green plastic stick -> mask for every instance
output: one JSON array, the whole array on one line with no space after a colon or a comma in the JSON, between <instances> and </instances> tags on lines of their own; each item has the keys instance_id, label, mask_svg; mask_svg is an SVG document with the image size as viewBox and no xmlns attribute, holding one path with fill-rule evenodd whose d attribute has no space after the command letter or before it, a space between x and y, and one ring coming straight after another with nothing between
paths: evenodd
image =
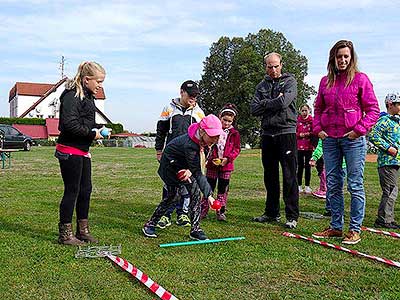
<instances>
[{"instance_id":1,"label":"green plastic stick","mask_svg":"<svg viewBox=\"0 0 400 300\"><path fill-rule=\"evenodd\" d=\"M213 239L207 240L194 241L180 242L170 243L164 244L160 244L159 247L166 247L183 246L201 244L214 243L227 241L242 240L246 238L244 237L230 237L228 238Z\"/></svg>"}]
</instances>

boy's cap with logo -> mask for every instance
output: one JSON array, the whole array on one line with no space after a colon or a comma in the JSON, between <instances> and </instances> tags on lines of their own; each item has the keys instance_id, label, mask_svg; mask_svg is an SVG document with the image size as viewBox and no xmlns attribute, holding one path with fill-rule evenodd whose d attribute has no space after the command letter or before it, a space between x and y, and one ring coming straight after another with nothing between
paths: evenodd
<instances>
[{"instance_id":1,"label":"boy's cap with logo","mask_svg":"<svg viewBox=\"0 0 400 300\"><path fill-rule=\"evenodd\" d=\"M393 103L400 103L400 97L399 93L394 93L394 92L392 93L388 93L385 98L385 102L386 104L390 102Z\"/></svg>"},{"instance_id":2,"label":"boy's cap with logo","mask_svg":"<svg viewBox=\"0 0 400 300\"><path fill-rule=\"evenodd\" d=\"M205 116L200 122L198 126L206 132L208 136L212 137L217 136L223 134L224 131L223 131L221 122L219 118L212 114Z\"/></svg>"},{"instance_id":3,"label":"boy's cap with logo","mask_svg":"<svg viewBox=\"0 0 400 300\"><path fill-rule=\"evenodd\" d=\"M191 80L186 80L181 86L181 88L182 90L187 92L189 96L193 97L198 96L199 92L199 89L197 83Z\"/></svg>"}]
</instances>

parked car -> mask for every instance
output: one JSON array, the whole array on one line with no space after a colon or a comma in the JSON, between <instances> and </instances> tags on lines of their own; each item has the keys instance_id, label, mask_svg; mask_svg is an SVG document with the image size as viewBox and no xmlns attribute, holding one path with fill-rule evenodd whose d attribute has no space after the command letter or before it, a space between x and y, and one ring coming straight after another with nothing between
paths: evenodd
<instances>
[{"instance_id":1,"label":"parked car","mask_svg":"<svg viewBox=\"0 0 400 300\"><path fill-rule=\"evenodd\" d=\"M4 136L4 139L2 148L7 149L23 149L26 151L30 151L31 147L33 143L32 137L25 135L15 128L13 126L4 124L0 124L0 132L1 130Z\"/></svg>"}]
</instances>

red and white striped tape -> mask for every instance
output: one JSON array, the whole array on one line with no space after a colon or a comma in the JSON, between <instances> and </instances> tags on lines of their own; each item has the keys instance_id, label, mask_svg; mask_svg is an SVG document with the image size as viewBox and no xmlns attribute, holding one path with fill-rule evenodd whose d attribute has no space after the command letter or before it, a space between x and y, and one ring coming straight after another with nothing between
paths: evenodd
<instances>
[{"instance_id":1,"label":"red and white striped tape","mask_svg":"<svg viewBox=\"0 0 400 300\"><path fill-rule=\"evenodd\" d=\"M290 237L304 240L308 241L312 243L318 244L328 248L331 248L349 253L353 255L364 257L369 259L387 264L391 266L397 267L400 268L400 263L395 261L366 254L358 251L345 248L341 246L328 243L323 241L315 240L315 239L287 232L285 232L281 235L288 237Z\"/></svg>"},{"instance_id":2,"label":"red and white striped tape","mask_svg":"<svg viewBox=\"0 0 400 300\"><path fill-rule=\"evenodd\" d=\"M361 229L361 230L375 233L390 236L396 238L400 238L400 234L395 232L390 232L381 230L373 229L375 228L370 228L362 226Z\"/></svg>"},{"instance_id":3,"label":"red and white striped tape","mask_svg":"<svg viewBox=\"0 0 400 300\"><path fill-rule=\"evenodd\" d=\"M118 265L124 270L132 275L140 281L162 300L179 300L176 297L155 282L144 273L135 267L130 263L126 260L116 256L109 254L105 256Z\"/></svg>"}]
</instances>

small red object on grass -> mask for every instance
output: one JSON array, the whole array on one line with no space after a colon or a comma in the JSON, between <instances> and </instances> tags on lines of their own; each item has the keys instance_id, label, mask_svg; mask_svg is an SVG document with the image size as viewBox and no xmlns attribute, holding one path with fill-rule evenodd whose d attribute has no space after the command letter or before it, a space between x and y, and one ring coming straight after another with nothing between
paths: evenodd
<instances>
[{"instance_id":1,"label":"small red object on grass","mask_svg":"<svg viewBox=\"0 0 400 300\"><path fill-rule=\"evenodd\" d=\"M212 203L211 208L215 210L219 210L222 206L220 201L218 200L214 200L213 205Z\"/></svg>"}]
</instances>

